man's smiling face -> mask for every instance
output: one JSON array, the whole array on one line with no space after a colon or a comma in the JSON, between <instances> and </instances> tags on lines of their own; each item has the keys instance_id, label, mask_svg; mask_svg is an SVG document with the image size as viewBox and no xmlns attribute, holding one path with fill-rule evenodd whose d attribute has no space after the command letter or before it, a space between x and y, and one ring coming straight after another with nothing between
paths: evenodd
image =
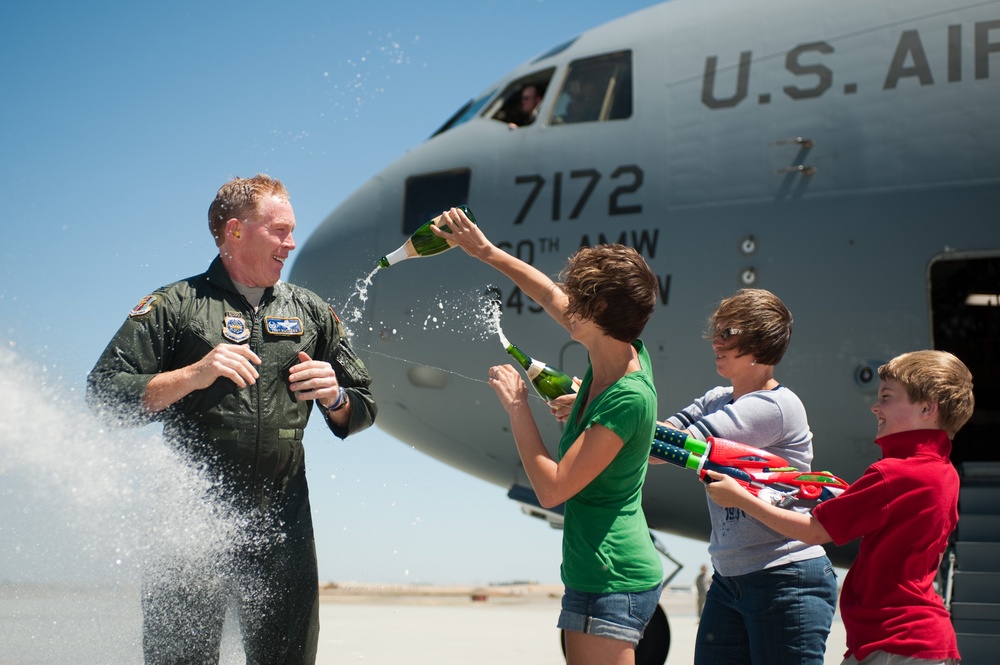
<instances>
[{"instance_id":1,"label":"man's smiling face","mask_svg":"<svg viewBox=\"0 0 1000 665\"><path fill-rule=\"evenodd\" d=\"M290 253L296 246L292 235L296 224L291 204L287 199L271 195L261 201L257 214L240 225L241 234L238 241L232 244L232 254L234 262L233 279L248 286L255 287L269 287L274 285L280 278L282 268Z\"/></svg>"}]
</instances>

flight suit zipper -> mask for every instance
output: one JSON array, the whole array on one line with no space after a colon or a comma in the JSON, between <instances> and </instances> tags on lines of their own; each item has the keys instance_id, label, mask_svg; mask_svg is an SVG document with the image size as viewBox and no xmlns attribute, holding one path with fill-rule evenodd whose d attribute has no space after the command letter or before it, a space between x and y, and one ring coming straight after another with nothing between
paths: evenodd
<instances>
[{"instance_id":1,"label":"flight suit zipper","mask_svg":"<svg viewBox=\"0 0 1000 665\"><path fill-rule=\"evenodd\" d=\"M258 506L262 509L266 509L265 502L266 494L261 476L261 467L262 447L261 434L263 427L263 415L261 386L263 382L262 375L266 370L262 353L263 340L261 324L264 303L263 299L255 310L246 298L241 295L251 322L251 333L249 341L250 350L254 352L263 362L257 368L259 376L252 388L253 392L252 406L255 414L256 426L252 435L254 458L254 468L252 480L252 490Z\"/></svg>"}]
</instances>

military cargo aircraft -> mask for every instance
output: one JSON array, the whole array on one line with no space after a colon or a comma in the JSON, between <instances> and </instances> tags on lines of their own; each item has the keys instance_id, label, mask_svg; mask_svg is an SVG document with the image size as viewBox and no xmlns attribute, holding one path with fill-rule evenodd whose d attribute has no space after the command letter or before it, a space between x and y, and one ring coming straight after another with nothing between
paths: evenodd
<instances>
[{"instance_id":1,"label":"military cargo aircraft","mask_svg":"<svg viewBox=\"0 0 1000 665\"><path fill-rule=\"evenodd\" d=\"M805 402L815 439L815 466L853 482L877 456L871 405L878 385L877 366L900 352L925 348L948 349L967 362L976 378L977 413L955 442L955 461L997 460L1000 285L1000 1L947 0L736 1L672 0L596 27L525 62L472 98L426 140L380 172L334 210L299 251L290 278L324 295L340 312L361 306L361 318L346 321L358 350L377 379L380 429L446 464L502 487L530 513L559 524L560 514L538 508L512 442L506 415L484 380L488 366L509 360L498 342L425 325L433 302L468 293L470 326L478 300L498 299L504 335L530 355L581 377L587 354L510 282L460 251L402 263L372 274L361 301L344 276L363 277L418 226L452 205L467 203L491 241L554 276L577 247L616 241L638 248L659 277L660 303L643 336L653 359L661 416L666 418L724 379L715 375L711 348L702 336L707 316L720 300L742 287L767 288L783 299L795 316L793 342L775 374ZM666 464L649 469L643 506L652 529L707 540L709 529L704 493L694 475ZM560 430L538 399L536 418L553 450ZM543 94L535 113L521 112L521 93L530 85ZM830 549L835 563L848 565L856 549Z\"/></svg>"}]
</instances>

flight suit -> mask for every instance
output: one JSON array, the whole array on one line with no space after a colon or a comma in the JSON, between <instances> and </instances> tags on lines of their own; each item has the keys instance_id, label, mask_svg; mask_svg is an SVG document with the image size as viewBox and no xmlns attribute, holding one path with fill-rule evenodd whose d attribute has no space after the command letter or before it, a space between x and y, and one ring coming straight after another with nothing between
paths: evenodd
<instances>
[{"instance_id":1,"label":"flight suit","mask_svg":"<svg viewBox=\"0 0 1000 665\"><path fill-rule=\"evenodd\" d=\"M144 651L147 663L217 663L226 605L235 598L249 663L314 663L318 633L318 576L301 438L313 401L298 401L289 387L289 369L300 362L297 353L304 350L312 359L330 361L351 405L349 425L341 429L322 414L333 434L341 438L372 425L378 409L369 389L372 377L349 345L344 328L329 305L308 289L281 282L266 290L256 311L235 287L218 256L205 273L161 288L138 303L102 354L87 379L87 402L96 413L128 426L162 420L164 437L212 482L213 499L240 520L240 541L210 565L185 560L184 553L154 550L143 572ZM220 343L246 344L261 358L257 383L242 389L223 377L207 388L193 392L158 414L148 413L141 404L146 387L153 375L193 364Z\"/></svg>"}]
</instances>

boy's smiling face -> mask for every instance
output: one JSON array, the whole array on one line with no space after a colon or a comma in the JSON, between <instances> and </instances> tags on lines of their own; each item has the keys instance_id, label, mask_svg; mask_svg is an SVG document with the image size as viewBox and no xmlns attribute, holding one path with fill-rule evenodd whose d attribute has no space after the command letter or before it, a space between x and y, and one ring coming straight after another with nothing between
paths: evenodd
<instances>
[{"instance_id":1,"label":"boy's smiling face","mask_svg":"<svg viewBox=\"0 0 1000 665\"><path fill-rule=\"evenodd\" d=\"M877 438L905 431L933 428L937 426L935 422L936 405L929 402L910 402L905 389L899 382L892 378L881 381L876 401L871 408L878 421L877 432Z\"/></svg>"}]
</instances>

